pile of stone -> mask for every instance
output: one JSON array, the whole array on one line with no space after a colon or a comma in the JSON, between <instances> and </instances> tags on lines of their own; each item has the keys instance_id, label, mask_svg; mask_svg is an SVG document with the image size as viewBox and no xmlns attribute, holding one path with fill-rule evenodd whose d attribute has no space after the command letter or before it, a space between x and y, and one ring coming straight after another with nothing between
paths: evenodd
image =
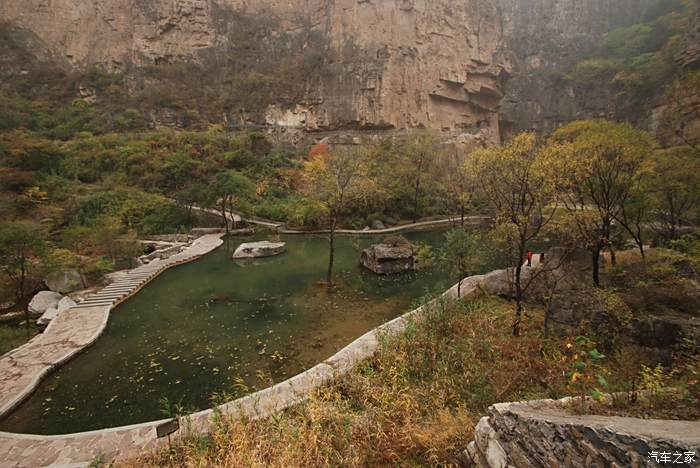
<instances>
[{"instance_id":1,"label":"pile of stone","mask_svg":"<svg viewBox=\"0 0 700 468\"><path fill-rule=\"evenodd\" d=\"M142 241L142 244L153 249L154 250L137 258L139 264L147 264L157 259L166 259L184 250L190 243L176 243L157 241Z\"/></svg>"},{"instance_id":2,"label":"pile of stone","mask_svg":"<svg viewBox=\"0 0 700 468\"><path fill-rule=\"evenodd\" d=\"M36 320L39 327L44 328L59 314L77 305L70 297L69 297L53 291L41 291L33 297L28 306L28 310L30 314L41 316Z\"/></svg>"},{"instance_id":3,"label":"pile of stone","mask_svg":"<svg viewBox=\"0 0 700 468\"><path fill-rule=\"evenodd\" d=\"M366 268L378 274L393 274L405 272L414 270L416 247L403 238L398 236L386 239L382 244L375 244L363 250L361 254L360 263Z\"/></svg>"},{"instance_id":4,"label":"pile of stone","mask_svg":"<svg viewBox=\"0 0 700 468\"><path fill-rule=\"evenodd\" d=\"M686 421L643 419L626 417L573 414L568 407L572 399L568 397L561 400L542 400L495 404L488 408L488 415L481 418L475 429L474 441L469 443L464 453L464 465L471 467L489 468L524 467L588 467L659 466L651 461L654 453L697 453L700 449L700 427L696 421Z\"/></svg>"}]
</instances>

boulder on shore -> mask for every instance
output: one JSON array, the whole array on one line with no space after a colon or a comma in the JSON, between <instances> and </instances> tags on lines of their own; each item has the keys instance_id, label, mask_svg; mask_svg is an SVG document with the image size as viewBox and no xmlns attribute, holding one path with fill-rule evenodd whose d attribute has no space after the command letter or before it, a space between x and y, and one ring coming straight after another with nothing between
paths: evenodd
<instances>
[{"instance_id":1,"label":"boulder on shore","mask_svg":"<svg viewBox=\"0 0 700 468\"><path fill-rule=\"evenodd\" d=\"M413 245L407 242L394 242L390 243L375 244L362 251L360 262L366 268L378 274L392 274L414 270L415 253L415 249Z\"/></svg>"},{"instance_id":2,"label":"boulder on shore","mask_svg":"<svg viewBox=\"0 0 700 468\"><path fill-rule=\"evenodd\" d=\"M28 311L33 314L41 315L51 308L57 308L59 302L63 297L61 294L53 291L39 291L32 299L28 305Z\"/></svg>"},{"instance_id":3,"label":"boulder on shore","mask_svg":"<svg viewBox=\"0 0 700 468\"><path fill-rule=\"evenodd\" d=\"M286 251L286 245L284 242L280 242L258 241L260 242L245 243L241 244L236 250L233 255L233 259L239 259L256 258L273 256L281 254Z\"/></svg>"},{"instance_id":4,"label":"boulder on shore","mask_svg":"<svg viewBox=\"0 0 700 468\"><path fill-rule=\"evenodd\" d=\"M58 313L58 309L54 307L51 307L44 312L36 321L37 326L43 329L55 318Z\"/></svg>"},{"instance_id":5,"label":"boulder on shore","mask_svg":"<svg viewBox=\"0 0 700 468\"><path fill-rule=\"evenodd\" d=\"M39 327L46 327L58 314L78 305L68 296L64 297L57 303L56 307L52 307L46 310L36 322Z\"/></svg>"},{"instance_id":6,"label":"boulder on shore","mask_svg":"<svg viewBox=\"0 0 700 468\"><path fill-rule=\"evenodd\" d=\"M64 294L85 288L85 282L79 271L74 269L62 269L64 270L59 270L49 273L44 280L44 282L48 288L52 291Z\"/></svg>"},{"instance_id":7,"label":"boulder on shore","mask_svg":"<svg viewBox=\"0 0 700 468\"><path fill-rule=\"evenodd\" d=\"M371 229L374 230L382 230L386 229L385 225L379 220L373 220L371 224Z\"/></svg>"}]
</instances>

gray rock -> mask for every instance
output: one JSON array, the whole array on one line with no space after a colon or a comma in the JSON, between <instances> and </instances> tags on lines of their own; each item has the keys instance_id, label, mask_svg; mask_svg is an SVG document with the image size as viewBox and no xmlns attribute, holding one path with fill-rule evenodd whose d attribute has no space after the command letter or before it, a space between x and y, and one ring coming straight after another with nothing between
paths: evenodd
<instances>
[{"instance_id":1,"label":"gray rock","mask_svg":"<svg viewBox=\"0 0 700 468\"><path fill-rule=\"evenodd\" d=\"M52 307L46 310L36 322L38 326L43 328L47 326L58 314L63 312L77 305L71 298L66 296L59 301L55 307Z\"/></svg>"},{"instance_id":2,"label":"gray rock","mask_svg":"<svg viewBox=\"0 0 700 468\"><path fill-rule=\"evenodd\" d=\"M281 254L286 251L286 245L284 242L280 242L258 241L260 242L245 243L241 244L236 250L233 255L234 259L256 258L273 256Z\"/></svg>"},{"instance_id":3,"label":"gray rock","mask_svg":"<svg viewBox=\"0 0 700 468\"><path fill-rule=\"evenodd\" d=\"M382 230L386 229L385 225L379 220L373 220L371 224L371 228L374 230Z\"/></svg>"},{"instance_id":4,"label":"gray rock","mask_svg":"<svg viewBox=\"0 0 700 468\"><path fill-rule=\"evenodd\" d=\"M494 295L509 296L512 290L511 284L512 282L509 277L509 271L505 269L501 270L496 270L484 275L481 284L481 288L488 294Z\"/></svg>"},{"instance_id":5,"label":"gray rock","mask_svg":"<svg viewBox=\"0 0 700 468\"><path fill-rule=\"evenodd\" d=\"M494 439L490 439L488 442L488 446L485 455L488 463L491 468L505 468L507 465L508 458L506 453L502 447L499 442Z\"/></svg>"},{"instance_id":6,"label":"gray rock","mask_svg":"<svg viewBox=\"0 0 700 468\"><path fill-rule=\"evenodd\" d=\"M64 297L59 301L57 305L57 309L58 313L60 313L71 308L76 306L77 305L75 301L69 297L65 296L67 297Z\"/></svg>"},{"instance_id":7,"label":"gray rock","mask_svg":"<svg viewBox=\"0 0 700 468\"><path fill-rule=\"evenodd\" d=\"M85 282L81 274L76 269L66 269L52 272L44 279L44 282L50 290L56 292L64 294L85 288Z\"/></svg>"},{"instance_id":8,"label":"gray rock","mask_svg":"<svg viewBox=\"0 0 700 468\"><path fill-rule=\"evenodd\" d=\"M372 245L368 248L363 250L360 259L362 266L378 274L391 274L404 272L413 270L415 258L415 248L409 243L399 245L381 244Z\"/></svg>"},{"instance_id":9,"label":"gray rock","mask_svg":"<svg viewBox=\"0 0 700 468\"><path fill-rule=\"evenodd\" d=\"M56 308L59 302L63 297L60 293L49 291L41 291L33 297L28 306L28 311L31 313L41 315L49 309L52 308Z\"/></svg>"},{"instance_id":10,"label":"gray rock","mask_svg":"<svg viewBox=\"0 0 700 468\"><path fill-rule=\"evenodd\" d=\"M58 309L54 307L50 307L52 308L47 309L36 322L39 327L44 328L55 318L58 313Z\"/></svg>"}]
</instances>

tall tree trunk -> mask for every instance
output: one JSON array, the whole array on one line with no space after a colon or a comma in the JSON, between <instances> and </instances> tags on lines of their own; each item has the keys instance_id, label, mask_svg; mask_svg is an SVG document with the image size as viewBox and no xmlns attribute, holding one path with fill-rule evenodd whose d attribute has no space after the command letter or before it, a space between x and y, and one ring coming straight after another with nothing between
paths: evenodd
<instances>
[{"instance_id":1,"label":"tall tree trunk","mask_svg":"<svg viewBox=\"0 0 700 468\"><path fill-rule=\"evenodd\" d=\"M514 280L515 292L515 300L516 304L515 311L515 319L513 325L513 336L520 336L523 306L522 303L522 298L521 275L523 261L522 258L523 255L521 250L520 254L520 258L515 268L515 276Z\"/></svg>"},{"instance_id":2,"label":"tall tree trunk","mask_svg":"<svg viewBox=\"0 0 700 468\"><path fill-rule=\"evenodd\" d=\"M642 259L644 260L646 259L646 255L643 243L640 239L637 243L638 248L640 252Z\"/></svg>"},{"instance_id":3,"label":"tall tree trunk","mask_svg":"<svg viewBox=\"0 0 700 468\"><path fill-rule=\"evenodd\" d=\"M592 268L593 266L592 274L593 282L596 287L600 287L599 269L600 265L600 256L601 248L600 243L593 248L592 252Z\"/></svg>"},{"instance_id":4,"label":"tall tree trunk","mask_svg":"<svg viewBox=\"0 0 700 468\"><path fill-rule=\"evenodd\" d=\"M336 217L332 213L330 216L330 226L329 249L329 260L326 281L328 287L332 287L332 277L334 261L334 247L335 233L337 221Z\"/></svg>"},{"instance_id":5,"label":"tall tree trunk","mask_svg":"<svg viewBox=\"0 0 700 468\"><path fill-rule=\"evenodd\" d=\"M419 175L416 180L415 186L414 197L414 205L413 209L414 213L413 217L413 221L415 224L418 220L419 212L419 208L420 186L421 180L420 175Z\"/></svg>"},{"instance_id":6,"label":"tall tree trunk","mask_svg":"<svg viewBox=\"0 0 700 468\"><path fill-rule=\"evenodd\" d=\"M221 207L220 209L221 215L223 219L225 227L225 230L228 235L229 231L229 222L226 211L226 205L227 197L223 197L221 201Z\"/></svg>"},{"instance_id":7,"label":"tall tree trunk","mask_svg":"<svg viewBox=\"0 0 700 468\"><path fill-rule=\"evenodd\" d=\"M233 205L234 199L232 195L229 199L229 211L231 219L232 227L235 230L237 227L237 225L234 212L234 207Z\"/></svg>"},{"instance_id":8,"label":"tall tree trunk","mask_svg":"<svg viewBox=\"0 0 700 468\"><path fill-rule=\"evenodd\" d=\"M20 304L24 297L25 293L26 271L26 259L22 258L20 262L20 274L19 281L17 287L17 304ZM30 320L28 307L25 307L25 325L28 332L30 327Z\"/></svg>"},{"instance_id":9,"label":"tall tree trunk","mask_svg":"<svg viewBox=\"0 0 700 468\"><path fill-rule=\"evenodd\" d=\"M616 266L617 265L615 249L614 248L612 245L609 245L609 249L611 260L611 264L612 266Z\"/></svg>"}]
</instances>

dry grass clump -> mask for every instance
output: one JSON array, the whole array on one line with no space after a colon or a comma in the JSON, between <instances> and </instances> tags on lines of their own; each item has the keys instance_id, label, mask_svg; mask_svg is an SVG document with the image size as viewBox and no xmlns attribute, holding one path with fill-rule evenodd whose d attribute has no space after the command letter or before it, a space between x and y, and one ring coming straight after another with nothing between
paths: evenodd
<instances>
[{"instance_id":1,"label":"dry grass clump","mask_svg":"<svg viewBox=\"0 0 700 468\"><path fill-rule=\"evenodd\" d=\"M125 466L249 467L358 466L453 466L459 464L461 453L473 436L473 427L488 406L495 402L531 397L557 397L561 395L561 365L556 352L549 353L548 349L561 349L559 341L544 346L541 338L542 320L540 311L534 311L526 321L523 336L516 338L511 336L512 305L498 299L484 298L465 303L445 302L432 307L426 320L410 324L404 336L385 339L377 356L362 363L349 375L315 392L307 402L278 415L260 420L222 419L212 436L191 438L183 441L176 447L129 462Z\"/></svg>"}]
</instances>

